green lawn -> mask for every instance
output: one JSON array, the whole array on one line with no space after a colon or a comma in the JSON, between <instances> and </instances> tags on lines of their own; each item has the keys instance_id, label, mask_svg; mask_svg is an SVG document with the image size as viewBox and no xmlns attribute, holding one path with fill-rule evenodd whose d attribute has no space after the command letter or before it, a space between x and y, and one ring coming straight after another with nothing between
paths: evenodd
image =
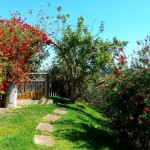
<instances>
[{"instance_id":1,"label":"green lawn","mask_svg":"<svg viewBox=\"0 0 150 150\"><path fill-rule=\"evenodd\" d=\"M38 146L33 143L34 134L43 134L43 132L35 130L35 129L40 122L42 122L42 117L49 113L52 113L53 110L60 107L59 105L55 104L50 105L46 106L42 105L38 106L39 105L30 106L23 108L13 109L6 113L0 116L0 150L58 150L106 150L111 149L112 145L113 138L108 134L107 121L96 109L92 107L88 104L83 102L78 102L75 104L68 104L66 109L68 110L67 114L62 116L59 120L53 123L54 129L52 133L44 132L44 135L51 135L55 141L55 145L51 148L50 147Z\"/></svg>"}]
</instances>

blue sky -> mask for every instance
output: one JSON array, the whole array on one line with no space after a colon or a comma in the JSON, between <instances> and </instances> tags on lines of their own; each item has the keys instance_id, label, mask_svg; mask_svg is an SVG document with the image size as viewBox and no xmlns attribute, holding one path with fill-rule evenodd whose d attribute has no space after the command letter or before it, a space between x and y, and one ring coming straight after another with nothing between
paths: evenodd
<instances>
[{"instance_id":1,"label":"blue sky","mask_svg":"<svg viewBox=\"0 0 150 150\"><path fill-rule=\"evenodd\" d=\"M16 0L6 0L2 2L1 1L0 10L0 16L3 18L9 18L10 11L11 12L18 10L22 15L26 16L28 9L32 9L36 14L41 7L41 5L47 7L45 6L49 3L51 4L51 8L49 12L49 15L56 15L56 8L60 5L63 9L64 14L65 13L69 13L70 17L69 21L71 24L75 24L77 20L78 17L83 16L85 19L85 24L91 26L92 26L93 20L96 19L95 25L94 26L93 33L94 35L97 31L101 21L105 21L105 30L102 34L101 37L111 40L113 37L117 37L121 40L125 40L129 41L129 44L125 51L127 55L131 53L133 49L137 50L137 46L136 41L140 39L144 39L150 32L150 0L73 0L33 0L28 0L24 1Z\"/></svg>"}]
</instances>

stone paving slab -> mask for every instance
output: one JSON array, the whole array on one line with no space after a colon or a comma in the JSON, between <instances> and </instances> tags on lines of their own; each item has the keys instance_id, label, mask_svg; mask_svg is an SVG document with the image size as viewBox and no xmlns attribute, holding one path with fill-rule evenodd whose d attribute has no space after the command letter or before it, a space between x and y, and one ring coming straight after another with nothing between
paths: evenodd
<instances>
[{"instance_id":1,"label":"stone paving slab","mask_svg":"<svg viewBox=\"0 0 150 150\"><path fill-rule=\"evenodd\" d=\"M40 123L37 127L36 129L38 130L45 131L52 132L53 126L52 124L46 123Z\"/></svg>"},{"instance_id":2,"label":"stone paving slab","mask_svg":"<svg viewBox=\"0 0 150 150\"><path fill-rule=\"evenodd\" d=\"M17 100L17 106L21 106L34 105L48 105L53 103L53 100L51 99L44 99L38 100L24 99L21 99Z\"/></svg>"},{"instance_id":3,"label":"stone paving slab","mask_svg":"<svg viewBox=\"0 0 150 150\"><path fill-rule=\"evenodd\" d=\"M67 111L59 109L57 109L53 111L54 113L61 114L66 114L67 112Z\"/></svg>"},{"instance_id":4,"label":"stone paving slab","mask_svg":"<svg viewBox=\"0 0 150 150\"><path fill-rule=\"evenodd\" d=\"M11 110L13 108L0 108L0 115L2 115L7 112Z\"/></svg>"},{"instance_id":5,"label":"stone paving slab","mask_svg":"<svg viewBox=\"0 0 150 150\"><path fill-rule=\"evenodd\" d=\"M59 119L60 117L60 116L49 114L47 116L43 117L44 120L53 121L55 121Z\"/></svg>"},{"instance_id":6,"label":"stone paving slab","mask_svg":"<svg viewBox=\"0 0 150 150\"><path fill-rule=\"evenodd\" d=\"M34 138L34 143L38 145L51 146L53 146L54 142L51 136L39 135L35 135Z\"/></svg>"}]
</instances>

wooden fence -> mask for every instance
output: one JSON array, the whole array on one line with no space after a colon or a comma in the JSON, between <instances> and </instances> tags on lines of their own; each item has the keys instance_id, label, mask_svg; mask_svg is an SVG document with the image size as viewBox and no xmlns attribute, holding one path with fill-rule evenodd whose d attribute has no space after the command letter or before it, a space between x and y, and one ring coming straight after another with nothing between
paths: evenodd
<instances>
[{"instance_id":1,"label":"wooden fence","mask_svg":"<svg viewBox=\"0 0 150 150\"><path fill-rule=\"evenodd\" d=\"M23 82L21 88L18 88L18 93L17 91L18 95L17 98L18 100L25 99L43 99L48 98L52 96L60 96L59 91L60 90L53 89L52 82L50 76L46 73L31 73L29 74L30 80L30 82L28 83Z\"/></svg>"}]
</instances>

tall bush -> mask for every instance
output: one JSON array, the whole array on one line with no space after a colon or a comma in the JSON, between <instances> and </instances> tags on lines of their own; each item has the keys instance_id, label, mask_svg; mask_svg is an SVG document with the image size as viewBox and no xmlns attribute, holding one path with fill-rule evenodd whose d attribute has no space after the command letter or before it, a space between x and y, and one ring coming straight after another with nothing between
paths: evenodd
<instances>
[{"instance_id":1,"label":"tall bush","mask_svg":"<svg viewBox=\"0 0 150 150\"><path fill-rule=\"evenodd\" d=\"M2 80L0 84L0 91L6 91L9 87L11 83L14 83L18 85L21 85L22 80L24 80L27 78L27 74L32 71L33 67L33 62L35 62L39 55L41 60L43 59L46 52L43 48L44 46L49 45L53 42L49 39L48 35L38 27L33 26L26 23L21 18L17 18L13 16L12 17L12 18L7 20L5 19L0 19L0 57L2 72Z\"/></svg>"},{"instance_id":2,"label":"tall bush","mask_svg":"<svg viewBox=\"0 0 150 150\"><path fill-rule=\"evenodd\" d=\"M130 68L124 68L126 62L125 58L120 52L116 53L114 57L117 61L114 70L114 77L111 84L109 82L109 86L105 87L105 91L104 95L106 99L106 103L109 104L107 108L107 114L110 120L111 129L112 129L119 140L124 139L129 148L136 149L150 149L150 70L149 66L150 58L150 45L147 43L138 51L136 59L132 61L132 64Z\"/></svg>"}]
</instances>

